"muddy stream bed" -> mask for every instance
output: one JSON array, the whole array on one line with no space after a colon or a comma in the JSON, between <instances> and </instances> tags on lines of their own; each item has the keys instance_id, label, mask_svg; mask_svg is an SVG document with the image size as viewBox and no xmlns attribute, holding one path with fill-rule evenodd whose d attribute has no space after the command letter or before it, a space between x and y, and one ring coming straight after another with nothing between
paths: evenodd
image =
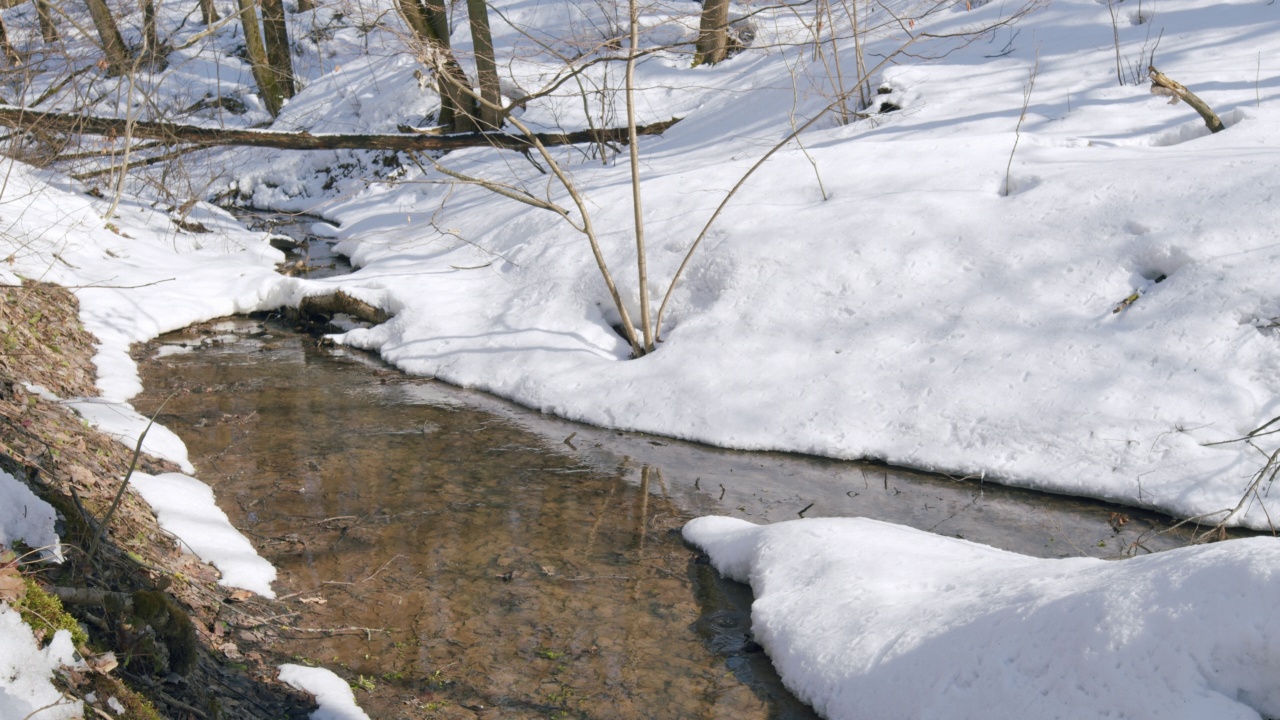
<instances>
[{"instance_id":1,"label":"muddy stream bed","mask_svg":"<svg viewBox=\"0 0 1280 720\"><path fill-rule=\"evenodd\" d=\"M369 355L321 343L276 317L221 320L162 337L137 351L146 392L133 402L148 415L172 394L158 419L185 439L200 478L214 487L223 510L281 572L274 588L294 614L277 650L287 659L325 664L358 686L357 699L372 718L476 717L509 718L812 718L814 713L786 691L750 633L750 589L721 579L678 535L683 522L702 514L728 514L763 523L818 516L868 516L1043 557L1086 555L1112 557L1186 544L1187 535L1155 533L1170 523L1161 516L1101 503L877 466L771 453L743 453L571 424L477 393L403 375Z\"/></svg>"}]
</instances>

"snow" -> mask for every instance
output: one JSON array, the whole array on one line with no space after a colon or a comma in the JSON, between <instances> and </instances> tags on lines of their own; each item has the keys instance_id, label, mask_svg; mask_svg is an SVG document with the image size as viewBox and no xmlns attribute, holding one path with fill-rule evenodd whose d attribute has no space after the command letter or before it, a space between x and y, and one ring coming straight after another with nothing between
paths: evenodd
<instances>
[{"instance_id":1,"label":"snow","mask_svg":"<svg viewBox=\"0 0 1280 720\"><path fill-rule=\"evenodd\" d=\"M250 542L232 526L224 512L217 506L213 491L208 485L192 477L178 473L164 473L156 476L134 471L129 482L154 510L161 527L179 538L181 542L202 560L216 566L221 574L220 584L229 587L248 589L270 599L276 597L270 583L276 578L276 568L259 556Z\"/></svg>"},{"instance_id":2,"label":"snow","mask_svg":"<svg viewBox=\"0 0 1280 720\"><path fill-rule=\"evenodd\" d=\"M78 700L64 696L50 681L52 674L64 665L72 666L82 664L76 657L69 630L58 630L47 648L41 648L17 611L0 602L0 718L16 720L59 720L83 717L83 704Z\"/></svg>"},{"instance_id":3,"label":"snow","mask_svg":"<svg viewBox=\"0 0 1280 720\"><path fill-rule=\"evenodd\" d=\"M355 702L354 693L345 681L327 669L293 664L280 665L279 680L314 695L319 706L310 716L314 720L369 720L368 715L363 712Z\"/></svg>"},{"instance_id":4,"label":"snow","mask_svg":"<svg viewBox=\"0 0 1280 720\"><path fill-rule=\"evenodd\" d=\"M314 281L279 276L266 233L247 232L220 210L198 203L187 217L213 232L189 234L153 203L126 194L108 228L101 217L110 203L56 174L13 163L0 208L0 227L18 242L7 264L18 273L79 287L83 319L100 340L98 385L106 402L124 402L140 389L128 345L213 316L293 305L306 295L340 289L396 314L380 327L353 327L335 339L377 353L407 371L486 391L568 419L746 449L864 458L1130 504L1257 528L1270 526L1267 487L1245 497L1275 436L1231 443L1280 414L1280 287L1271 176L1278 150L1274 51L1280 48L1265 4L1174 0L1119 18L1121 60L1132 61L1159 36L1159 67L1210 100L1229 127L1213 135L1185 105L1170 106L1123 66L1119 84L1108 8L1090 0L1060 0L970 44L924 39L872 73L873 100L902 108L842 124L827 116L762 166L716 220L671 297L657 353L635 361L610 325L619 321L585 240L558 216L447 179L401 158L395 171L375 152L211 150L224 182L257 205L323 214L315 229L335 238L359 268L353 275ZM684 117L663 135L640 141L651 296L656 304L696 235L729 188L774 144L831 102L832 85L796 13L768 10L753 16L758 46L717 66L692 69L679 51L656 52L638 67L640 121ZM273 129L384 131L421 123L437 106L415 59L392 30L359 30L330 9L294 17L302 89ZM554 152L582 192L632 318L639 317L626 157L603 164L572 148ZM567 27L608 26L595 5L504 0L495 29L510 92L535 89L563 68L515 28L536 28L540 41ZM243 99L252 81L222 38L181 50L168 81L187 83L169 102L235 85ZM565 191L511 152L476 147L441 158L453 170L526 187L570 207ZM537 130L586 126L582 99L563 93L529 104L519 117ZM918 27L941 34L996 22L1016 8L992 2L968 11L940 5ZM680 2L644 11L646 43L689 37L698 6ZM892 55L904 38L891 22L867 38L868 57ZM346 18L378 16L370 0L343 9ZM221 121L252 125L265 117L253 101L248 115ZM464 23L453 39L465 59L468 40ZM607 81L602 67L591 68L587 86Z\"/></svg>"},{"instance_id":5,"label":"snow","mask_svg":"<svg viewBox=\"0 0 1280 720\"><path fill-rule=\"evenodd\" d=\"M127 403L110 401L104 398L70 398L64 402L93 426L130 448L136 448L139 434L146 432L142 447L145 453L177 463L185 472L194 473L195 469L189 462L185 445L177 435L162 425L151 423L149 418L142 416Z\"/></svg>"},{"instance_id":6,"label":"snow","mask_svg":"<svg viewBox=\"0 0 1280 720\"><path fill-rule=\"evenodd\" d=\"M796 520L761 527L735 518L709 516L687 523L684 537L706 550L718 571L753 587L752 630L789 689L827 718L905 717L1007 719L1065 717L1259 718L1280 716L1280 624L1271 608L1280 584L1280 539L1257 538L1179 549L1118 562L1090 558L1040 559L868 519L836 518Z\"/></svg>"},{"instance_id":7,"label":"snow","mask_svg":"<svg viewBox=\"0 0 1280 720\"><path fill-rule=\"evenodd\" d=\"M277 308L338 289L395 314L388 323L340 332L335 341L374 351L403 370L482 390L564 418L745 449L868 458L1265 529L1280 512L1262 462L1279 447L1274 433L1237 441L1280 416L1280 267L1274 170L1280 158L1280 39L1272 6L1260 1L1165 0L1134 5L1058 0L971 42L923 38L900 55L905 29L874 6L864 47L875 68L869 116L842 123L827 115L758 169L713 224L672 295L657 352L637 360L611 326L620 321L585 239L561 218L381 153L212 150L188 157L190 187L172 190L159 169L125 193L113 218L106 186L11 162L0 198L0 279L37 278L77 287L83 322L98 337L98 400L77 400L80 411L130 444L144 419L126 405L140 388L129 345L216 316ZM1036 560L867 521L809 521L756 529L727 519L702 519L687 530L727 574L753 582L761 640L795 691L831 717L996 714L1236 716L1279 715L1265 606L1274 541L1241 541L1113 563ZM757 159L832 101L832 44L816 54L803 9L737 6L753 13L754 47L716 66L693 68L682 50L653 52L637 68L639 121L684 119L640 144L650 295L656 305L706 220ZM439 106L387 1L353 1L291 16L301 86L273 130L385 132L424 124ZM194 120L242 127L268 121L230 31L197 38L199 28L165 9L161 25L176 41L169 71L141 76L138 88L93 89L100 113L155 106L175 116L196 97L240 97L248 113L207 112ZM494 31L508 97L543 87L576 51L568 36L603 41L618 22L607 5L573 0L494 0ZM275 273L282 254L220 210L199 202L181 215L211 230L193 234L175 222L179 201L229 191L259 207L322 214L313 228L354 260L354 274L314 281ZM631 318L640 317L628 165L622 158L563 147L552 151L582 193ZM616 68L602 62L583 70L580 87L607 89L584 100L570 84L522 109L520 121L546 131L617 124ZM574 206L544 169L508 151L477 147L439 157L444 166ZM914 30L942 35L1001 21L1016 5L948 2L921 16L903 0L890 1ZM1155 51L1155 65L1215 106L1228 128L1212 135L1193 112L1150 93L1141 71ZM171 511L203 507L186 527L227 529L208 488L182 475L156 477ZM677 42L695 34L698 3L677 1L643 10L644 43ZM75 82L49 95L47 108L92 95ZM154 428L156 450L185 463L181 445ZM54 85L35 71L20 95L30 101ZM838 48L847 84L855 69L850 38ZM467 23L456 23L453 44L468 64ZM213 561L234 576L247 552ZM259 564L241 580L271 591ZM31 42L31 23L13 22L15 42ZM219 553L236 544L228 534L203 551Z\"/></svg>"},{"instance_id":8,"label":"snow","mask_svg":"<svg viewBox=\"0 0 1280 720\"><path fill-rule=\"evenodd\" d=\"M1171 107L1144 86L1116 82L1108 9L1091 0L1063 0L968 48L917 46L933 62L903 57L876 74L874 85L903 110L843 125L824 120L765 165L727 207L675 291L659 351L638 361L608 325L618 321L585 241L557 217L467 186L439 187L441 176L411 168L393 182L346 180L328 192L321 186L336 155L292 154L245 165L237 186L261 205L322 211L360 270L329 282L397 313L393 321L336 337L415 373L494 393L539 410L602 426L655 433L740 449L781 450L887 462L1114 501L1265 529L1276 510L1262 493L1236 512L1262 457L1239 438L1280 414L1280 338L1270 326L1279 312L1272 171L1277 157L1275 87L1261 82L1280 39L1254 29L1271 21L1261 3L1162 2L1153 22L1122 26L1122 52L1130 56L1163 28L1158 65L1215 103L1229 127L1215 136L1183 105ZM684 115L664 136L641 141L651 295L657 300L706 218L744 171L798 122L829 103L801 50L773 49L694 71L668 56L641 65L642 121ZM287 122L321 131L360 125L379 129L416 112L420 94L400 59L362 58L318 79L288 105ZM587 162L560 152L584 194L633 319L639 316L626 163ZM546 188L537 170L495 150L452 152L441 161L460 172ZM938 33L998 18L999 3L969 13L944 11L928 22ZM569 101L526 110L524 122L584 124ZM554 19L548 5L505 4L508 21L540 28ZM756 18L763 41L786 39L796 28L768 15ZM1036 80L1006 187L1005 173L1033 66ZM338 92L343 76L379 76L379 85ZM547 71L515 53L511 73ZM1141 299L1118 313L1112 311L1139 288ZM896 40L875 43L875 52L892 52ZM552 199L571 205L553 184Z\"/></svg>"},{"instance_id":9,"label":"snow","mask_svg":"<svg viewBox=\"0 0 1280 720\"><path fill-rule=\"evenodd\" d=\"M259 556L249 541L231 525L226 515L216 504L212 487L189 475L168 473L156 476L134 471L129 482L152 508L161 526L176 537L192 552L221 571L220 585L248 589L267 597L275 597L270 585L276 576L275 567ZM49 556L61 560L59 540L54 531L55 510L15 479L0 470L0 500L8 499L0 507L0 543L9 543L9 538L20 539L35 547L50 547ZM27 389L49 401L62 403L72 408L91 424L129 448L136 447L138 435L148 427L150 420L136 412L128 403L95 398L61 399L43 387L27 384ZM150 454L175 462L189 472L195 472L187 457L187 447L176 434L159 424L151 424L143 443L143 449Z\"/></svg>"},{"instance_id":10,"label":"snow","mask_svg":"<svg viewBox=\"0 0 1280 720\"><path fill-rule=\"evenodd\" d=\"M60 540L55 530L56 512L52 506L35 495L28 486L7 472L0 470L0 546L11 547L15 541L20 541L32 548L40 549L43 558L60 562L63 558Z\"/></svg>"}]
</instances>

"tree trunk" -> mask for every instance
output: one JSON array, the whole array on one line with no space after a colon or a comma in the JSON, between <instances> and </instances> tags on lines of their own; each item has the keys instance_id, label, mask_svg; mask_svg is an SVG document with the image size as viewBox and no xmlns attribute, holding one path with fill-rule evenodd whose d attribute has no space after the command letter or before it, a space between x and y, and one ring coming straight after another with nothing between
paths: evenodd
<instances>
[{"instance_id":1,"label":"tree trunk","mask_svg":"<svg viewBox=\"0 0 1280 720\"><path fill-rule=\"evenodd\" d=\"M128 72L129 58L127 50L114 18L104 0L86 0L91 16L101 40L104 53L104 65L108 75L115 76Z\"/></svg>"},{"instance_id":2,"label":"tree trunk","mask_svg":"<svg viewBox=\"0 0 1280 720\"><path fill-rule=\"evenodd\" d=\"M214 0L199 0L199 4L203 22L207 26L215 23L221 18L218 14Z\"/></svg>"},{"instance_id":3,"label":"tree trunk","mask_svg":"<svg viewBox=\"0 0 1280 720\"><path fill-rule=\"evenodd\" d=\"M276 74L271 67L264 45L262 34L253 0L238 0L239 13L245 36L246 51L256 83L268 112L276 118L282 108L285 97L283 90L278 84Z\"/></svg>"},{"instance_id":4,"label":"tree trunk","mask_svg":"<svg viewBox=\"0 0 1280 720\"><path fill-rule=\"evenodd\" d=\"M653 326L651 322L646 252L638 153L638 129L635 122L634 74L639 38L638 28L639 10L636 0L628 0L630 25L629 46L625 72L625 91L632 198L637 257L638 284L643 345L638 352L633 349L637 356L654 352Z\"/></svg>"},{"instance_id":5,"label":"tree trunk","mask_svg":"<svg viewBox=\"0 0 1280 720\"><path fill-rule=\"evenodd\" d=\"M482 101L479 105L479 119L482 129L489 130L499 129L501 125L501 99L496 61L488 16L486 0L467 0L468 11Z\"/></svg>"},{"instance_id":6,"label":"tree trunk","mask_svg":"<svg viewBox=\"0 0 1280 720\"><path fill-rule=\"evenodd\" d=\"M291 53L284 10L281 0L261 0L265 48L268 62L285 99L292 98L296 92L294 75L292 70Z\"/></svg>"},{"instance_id":7,"label":"tree trunk","mask_svg":"<svg viewBox=\"0 0 1280 720\"><path fill-rule=\"evenodd\" d=\"M143 40L142 55L149 62L155 63L161 59L160 45L158 37L155 0L142 0L143 22Z\"/></svg>"},{"instance_id":8,"label":"tree trunk","mask_svg":"<svg viewBox=\"0 0 1280 720\"><path fill-rule=\"evenodd\" d=\"M417 0L399 0L397 5L403 18L410 29L419 40L425 41L433 37L433 32L426 19L425 10Z\"/></svg>"},{"instance_id":9,"label":"tree trunk","mask_svg":"<svg viewBox=\"0 0 1280 720\"><path fill-rule=\"evenodd\" d=\"M42 38L45 43L53 43L58 41L58 35L56 25L53 19L52 9L50 8L48 0L34 0L37 15Z\"/></svg>"},{"instance_id":10,"label":"tree trunk","mask_svg":"<svg viewBox=\"0 0 1280 720\"><path fill-rule=\"evenodd\" d=\"M398 4L406 22L422 44L422 61L435 72L441 107L437 122L452 132L475 132L480 128L476 121L477 104L470 92L470 81L452 54L450 45L447 12L442 0L400 0Z\"/></svg>"},{"instance_id":11,"label":"tree trunk","mask_svg":"<svg viewBox=\"0 0 1280 720\"><path fill-rule=\"evenodd\" d=\"M168 144L231 145L300 150L333 149L362 149L399 151L450 150L474 147L494 147L523 150L533 147L535 140L545 146L553 146L601 141L623 143L628 141L628 128L611 128L559 133L512 134L493 132L438 136L409 131L396 134L323 134L213 128L156 121L130 121L126 119L86 116L74 113L51 113L22 108L0 106L0 125L22 130L38 129L42 132L124 137L128 133L132 138L158 140ZM674 119L635 128L637 135L658 135L678 121Z\"/></svg>"},{"instance_id":12,"label":"tree trunk","mask_svg":"<svg viewBox=\"0 0 1280 720\"><path fill-rule=\"evenodd\" d=\"M729 0L704 0L700 24L700 30L695 50L694 66L717 63L723 61L727 55L728 37Z\"/></svg>"},{"instance_id":13,"label":"tree trunk","mask_svg":"<svg viewBox=\"0 0 1280 720\"><path fill-rule=\"evenodd\" d=\"M8 38L7 28L5 27L2 16L0 16L0 52L2 52L11 67L17 67L22 64L22 60L13 47Z\"/></svg>"}]
</instances>

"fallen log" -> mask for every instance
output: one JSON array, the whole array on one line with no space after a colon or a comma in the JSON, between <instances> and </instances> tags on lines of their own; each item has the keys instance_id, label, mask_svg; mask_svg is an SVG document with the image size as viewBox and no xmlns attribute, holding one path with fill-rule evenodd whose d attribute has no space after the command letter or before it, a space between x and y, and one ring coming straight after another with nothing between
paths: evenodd
<instances>
[{"instance_id":1,"label":"fallen log","mask_svg":"<svg viewBox=\"0 0 1280 720\"><path fill-rule=\"evenodd\" d=\"M215 128L159 121L135 121L131 123L125 119L38 111L12 106L0 106L0 125L21 130L38 128L43 133L87 134L115 138L128 136L137 139L157 140L163 143L211 146L245 146L295 150L351 149L402 151L448 150L476 147L493 147L522 150L531 149L535 144L528 135L497 132L482 132L445 135L433 135L417 132L389 134L310 133L306 131L289 131ZM537 133L531 136L546 147L591 142L627 143L627 127L559 133ZM639 135L658 135L679 121L680 117L636 128Z\"/></svg>"},{"instance_id":2,"label":"fallen log","mask_svg":"<svg viewBox=\"0 0 1280 720\"><path fill-rule=\"evenodd\" d=\"M391 318L386 311L339 290L331 294L309 296L302 299L297 310L303 318L311 319L319 316L328 321L336 314L342 313L372 324L382 324Z\"/></svg>"}]
</instances>

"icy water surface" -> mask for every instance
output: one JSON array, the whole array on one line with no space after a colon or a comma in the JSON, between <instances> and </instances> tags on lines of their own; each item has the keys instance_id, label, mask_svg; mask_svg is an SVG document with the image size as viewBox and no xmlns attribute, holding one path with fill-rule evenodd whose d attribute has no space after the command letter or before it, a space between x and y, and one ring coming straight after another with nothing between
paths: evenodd
<instances>
[{"instance_id":1,"label":"icy water surface","mask_svg":"<svg viewBox=\"0 0 1280 720\"><path fill-rule=\"evenodd\" d=\"M281 651L333 667L362 687L356 696L372 717L613 718L811 718L812 712L786 692L750 633L748 588L719 579L698 553L683 545L677 530L691 516L727 513L762 523L806 517L865 515L1045 557L1086 554L1107 557L1182 544L1186 537L1151 532L1168 521L1139 511L957 479L783 454L737 453L647 436L612 432L559 421L476 393L402 375L363 354L325 346L276 322L236 319L170 335L147 347L141 367L147 393L134 402L146 414L173 393L159 419L185 439L201 478L215 488L222 508L280 570L277 593L302 612L291 625L342 628L340 634L296 630Z\"/></svg>"}]
</instances>

